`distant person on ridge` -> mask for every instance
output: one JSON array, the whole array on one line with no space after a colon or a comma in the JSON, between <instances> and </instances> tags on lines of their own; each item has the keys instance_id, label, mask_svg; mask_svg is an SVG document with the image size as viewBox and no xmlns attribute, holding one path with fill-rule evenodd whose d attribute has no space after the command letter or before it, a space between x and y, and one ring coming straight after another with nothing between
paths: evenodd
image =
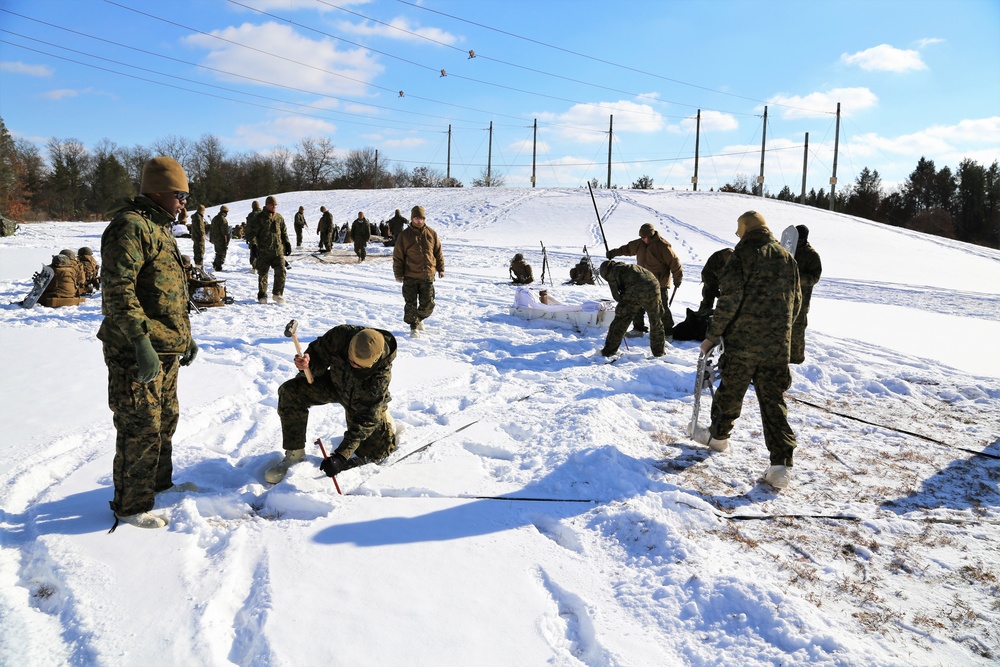
<instances>
[{"instance_id":1,"label":"distant person on ridge","mask_svg":"<svg viewBox=\"0 0 1000 667\"><path fill-rule=\"evenodd\" d=\"M405 301L404 312L404 322L410 325L411 336L418 336L417 332L423 329L423 321L431 315L435 307L435 291L434 286L435 272L439 277L444 278L444 259L441 244L436 232L426 224L424 207L414 206L411 212L411 223L400 235L395 245L393 255L393 271L397 282L403 283L402 292Z\"/></svg>"}]
</instances>

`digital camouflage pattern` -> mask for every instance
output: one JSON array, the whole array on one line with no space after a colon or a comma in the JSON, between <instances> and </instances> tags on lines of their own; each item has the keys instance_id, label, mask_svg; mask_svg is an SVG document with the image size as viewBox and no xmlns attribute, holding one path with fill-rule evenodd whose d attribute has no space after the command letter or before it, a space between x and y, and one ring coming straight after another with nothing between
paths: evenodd
<instances>
[{"instance_id":1,"label":"digital camouflage pattern","mask_svg":"<svg viewBox=\"0 0 1000 667\"><path fill-rule=\"evenodd\" d=\"M309 344L305 352L310 356L310 370L314 378L313 384L309 384L302 372L279 387L278 411L282 426L283 446L286 450L304 449L305 444L309 407L337 402L344 407L347 426L342 442L336 452L346 459L356 453L360 458L370 461L379 461L396 449L396 439L387 416L387 406L391 399L389 388L391 377L391 367L396 355L397 342L389 331L377 330L385 339L385 345L380 359L370 368L354 368L348 360L348 351L351 339L365 327L341 324Z\"/></svg>"},{"instance_id":2,"label":"digital camouflage pattern","mask_svg":"<svg viewBox=\"0 0 1000 667\"><path fill-rule=\"evenodd\" d=\"M636 315L644 311L650 313L650 347L654 356L662 356L665 352L665 333L663 324L660 283L651 272L636 265L610 261L602 274L609 286L614 299L618 302L615 309L615 315L610 325L604 346L600 353L605 356L611 356L617 353L625 333Z\"/></svg>"},{"instance_id":3,"label":"digital camouflage pattern","mask_svg":"<svg viewBox=\"0 0 1000 667\"><path fill-rule=\"evenodd\" d=\"M317 232L320 237L320 241L319 245L321 250L329 252L332 248L334 229L334 225L332 213L328 210L323 212L319 222Z\"/></svg>"},{"instance_id":4,"label":"digital camouflage pattern","mask_svg":"<svg viewBox=\"0 0 1000 667\"><path fill-rule=\"evenodd\" d=\"M188 349L191 333L187 310L188 292L181 256L171 231L173 217L146 197L140 195L119 203L111 212L113 217L102 237L101 252L102 311L105 316L97 335L103 343L103 352L109 375L108 388L109 406L114 414L117 437L113 474L115 495L110 507L120 515L125 516L151 510L155 493L172 486L172 437L178 421L177 376L180 355ZM133 343L147 335L162 364L161 373L148 385L136 382L138 367Z\"/></svg>"},{"instance_id":5,"label":"digital camouflage pattern","mask_svg":"<svg viewBox=\"0 0 1000 667\"><path fill-rule=\"evenodd\" d=\"M813 247L806 241L800 240L795 255L795 259L798 266L802 298L801 308L793 324L790 354L790 363L801 364L805 359L805 333L808 323L807 315L808 315L813 287L820 280L822 272L822 266L820 257Z\"/></svg>"},{"instance_id":6,"label":"digital camouflage pattern","mask_svg":"<svg viewBox=\"0 0 1000 667\"><path fill-rule=\"evenodd\" d=\"M792 466L792 455L796 441L788 422L784 394L792 381L788 366L792 322L800 309L801 297L798 269L794 259L778 242L766 227L759 227L746 232L735 248L720 277L720 296L706 339L714 342L723 336L726 349L719 364L722 372L720 386L713 399L710 433L716 439L728 438L734 423L741 413L743 399L750 383L754 385L761 412L765 443L768 448L772 465Z\"/></svg>"},{"instance_id":7,"label":"digital camouflage pattern","mask_svg":"<svg viewBox=\"0 0 1000 667\"><path fill-rule=\"evenodd\" d=\"M413 326L426 319L432 314L435 307L435 289L433 280L408 277L403 277L402 294L404 298L404 322Z\"/></svg>"},{"instance_id":8,"label":"digital camouflage pattern","mask_svg":"<svg viewBox=\"0 0 1000 667\"><path fill-rule=\"evenodd\" d=\"M203 264L205 247L206 227L203 214L199 212L195 212L191 217L190 231L193 247L193 261L195 265L200 266Z\"/></svg>"},{"instance_id":9,"label":"digital camouflage pattern","mask_svg":"<svg viewBox=\"0 0 1000 667\"><path fill-rule=\"evenodd\" d=\"M719 295L719 283L722 272L733 252L732 248L724 248L710 255L701 273L702 285L702 300L697 312L706 313L714 309L715 301Z\"/></svg>"},{"instance_id":10,"label":"digital camouflage pattern","mask_svg":"<svg viewBox=\"0 0 1000 667\"><path fill-rule=\"evenodd\" d=\"M301 247L303 239L303 233L307 226L307 222L303 211L299 211L295 214L294 221L294 228L296 236L296 243L297 247Z\"/></svg>"},{"instance_id":11,"label":"digital camouflage pattern","mask_svg":"<svg viewBox=\"0 0 1000 667\"><path fill-rule=\"evenodd\" d=\"M259 203L255 201L252 205L252 208L245 219L244 236L250 251L249 256L249 262L253 270L256 270L257 249L254 240L256 235L257 227L256 221L258 216L261 211Z\"/></svg>"},{"instance_id":12,"label":"digital camouflage pattern","mask_svg":"<svg viewBox=\"0 0 1000 667\"><path fill-rule=\"evenodd\" d=\"M215 250L215 256L213 260L213 266L216 271L222 271L228 250L228 246L231 238L231 234L226 212L221 211L213 217L210 227L209 236Z\"/></svg>"},{"instance_id":13,"label":"digital camouflage pattern","mask_svg":"<svg viewBox=\"0 0 1000 667\"><path fill-rule=\"evenodd\" d=\"M266 296L268 288L268 279L269 269L274 271L274 281L272 293L277 296L283 295L287 272L284 258L286 254L291 252L291 246L287 232L286 224L281 214L274 212L269 213L265 208L255 217L255 234L252 238L253 245L257 248L256 265L258 276L258 299Z\"/></svg>"}]
</instances>

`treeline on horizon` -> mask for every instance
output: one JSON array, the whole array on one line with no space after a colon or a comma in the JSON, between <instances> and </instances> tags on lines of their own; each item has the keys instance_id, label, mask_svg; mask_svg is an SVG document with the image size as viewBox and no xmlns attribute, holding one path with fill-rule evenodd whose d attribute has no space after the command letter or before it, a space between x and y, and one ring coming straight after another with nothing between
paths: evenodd
<instances>
[{"instance_id":1,"label":"treeline on horizon","mask_svg":"<svg viewBox=\"0 0 1000 667\"><path fill-rule=\"evenodd\" d=\"M290 191L419 187L463 187L462 183L428 166L410 169L377 156L374 148L355 149L340 158L328 138L304 138L293 151L281 147L269 153L227 153L218 137L206 134L196 142L176 135L159 139L149 146L122 147L105 138L91 151L76 139L51 139L47 145L47 161L33 142L13 139L0 117L0 213L17 220L103 220L114 202L137 193L144 163L158 154L174 157L185 167L190 187L189 210L201 204L209 206ZM865 219L994 248L1000 248L1000 169L996 160L987 168L970 159L963 160L954 173L947 165L938 170L933 161L922 157L904 183L888 192L883 188L878 171L863 167L855 182L836 191L833 210ZM759 194L759 186L739 174L718 190L722 192ZM503 187L505 178L482 171L470 184L475 187ZM822 189L809 191L803 204L829 209L829 194ZM765 197L797 203L800 199L786 185L777 195L764 191ZM654 180L644 175L631 185L637 189L652 189Z\"/></svg>"}]
</instances>

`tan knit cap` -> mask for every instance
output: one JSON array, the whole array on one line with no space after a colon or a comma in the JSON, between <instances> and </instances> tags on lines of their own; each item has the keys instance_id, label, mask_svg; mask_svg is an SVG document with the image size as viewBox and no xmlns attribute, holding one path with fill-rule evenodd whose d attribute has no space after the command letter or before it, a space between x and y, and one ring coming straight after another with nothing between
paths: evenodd
<instances>
[{"instance_id":1,"label":"tan knit cap","mask_svg":"<svg viewBox=\"0 0 1000 667\"><path fill-rule=\"evenodd\" d=\"M738 224L737 235L741 238L748 232L761 227L766 227L766 221L762 215L755 211L751 210L744 213L738 219Z\"/></svg>"},{"instance_id":2,"label":"tan knit cap","mask_svg":"<svg viewBox=\"0 0 1000 667\"><path fill-rule=\"evenodd\" d=\"M648 223L644 223L639 230L639 236L642 238L651 237L654 232L654 228L652 224Z\"/></svg>"},{"instance_id":3,"label":"tan knit cap","mask_svg":"<svg viewBox=\"0 0 1000 667\"><path fill-rule=\"evenodd\" d=\"M160 156L151 159L144 164L140 187L140 194L168 192L189 192L188 180L182 167L175 159L164 156Z\"/></svg>"},{"instance_id":4,"label":"tan knit cap","mask_svg":"<svg viewBox=\"0 0 1000 667\"><path fill-rule=\"evenodd\" d=\"M357 333L351 340L349 345L348 356L351 361L363 368L370 368L380 359L385 345L384 337L374 329L366 328Z\"/></svg>"},{"instance_id":5,"label":"tan knit cap","mask_svg":"<svg viewBox=\"0 0 1000 667\"><path fill-rule=\"evenodd\" d=\"M266 198L265 202L265 206L272 205L276 206L277 205L277 201L275 197L270 195Z\"/></svg>"},{"instance_id":6,"label":"tan knit cap","mask_svg":"<svg viewBox=\"0 0 1000 667\"><path fill-rule=\"evenodd\" d=\"M420 206L414 206L411 210L411 218L415 218L413 217L424 219L426 218L424 207Z\"/></svg>"}]
</instances>

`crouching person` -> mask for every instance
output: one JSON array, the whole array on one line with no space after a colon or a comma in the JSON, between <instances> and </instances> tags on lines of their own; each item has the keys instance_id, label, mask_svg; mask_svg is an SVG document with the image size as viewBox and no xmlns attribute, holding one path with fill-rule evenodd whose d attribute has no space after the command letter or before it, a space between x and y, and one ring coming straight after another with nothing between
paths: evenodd
<instances>
[{"instance_id":1,"label":"crouching person","mask_svg":"<svg viewBox=\"0 0 1000 667\"><path fill-rule=\"evenodd\" d=\"M309 345L303 355L295 355L294 364L301 371L310 370L313 379L311 384L303 372L281 385L278 391L278 411L282 429L285 458L265 472L265 480L272 484L280 482L285 476L290 466L304 460L309 407L337 403L344 407L347 426L341 445L321 464L321 469L330 476L352 467L383 460L396 449L395 427L387 407L390 400L391 367L396 355L397 343L391 332L346 324L335 327Z\"/></svg>"}]
</instances>

